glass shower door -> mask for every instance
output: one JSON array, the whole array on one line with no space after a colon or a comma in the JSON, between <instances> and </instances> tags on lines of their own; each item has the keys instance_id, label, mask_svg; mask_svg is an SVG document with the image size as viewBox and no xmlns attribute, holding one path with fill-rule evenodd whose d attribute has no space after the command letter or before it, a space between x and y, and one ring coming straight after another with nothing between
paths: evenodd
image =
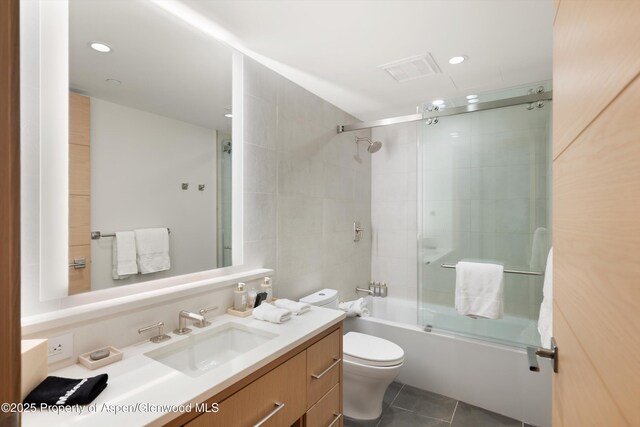
<instances>
[{"instance_id":1,"label":"glass shower door","mask_svg":"<svg viewBox=\"0 0 640 427\"><path fill-rule=\"evenodd\" d=\"M513 345L540 345L537 322L542 295L543 277L504 273L504 317L496 320L470 318L456 313L454 302L456 275L455 264L461 260L504 264L505 269L544 272L547 254L551 246L551 140L550 136L551 102L545 102L543 107L522 105L443 117L435 124L421 123L418 144L418 215L419 219L418 258L420 322L427 329L440 329ZM480 101L524 95L525 91L480 96ZM458 105L468 100L456 100Z\"/></svg>"}]
</instances>

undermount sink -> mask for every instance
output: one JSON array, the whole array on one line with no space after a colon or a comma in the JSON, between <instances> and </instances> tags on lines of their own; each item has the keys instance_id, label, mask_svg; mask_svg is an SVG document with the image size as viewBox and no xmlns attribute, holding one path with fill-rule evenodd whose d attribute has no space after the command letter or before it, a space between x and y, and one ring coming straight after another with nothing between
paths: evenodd
<instances>
[{"instance_id":1,"label":"undermount sink","mask_svg":"<svg viewBox=\"0 0 640 427\"><path fill-rule=\"evenodd\" d=\"M238 356L250 351L276 337L278 335L253 328L247 327L241 324L231 322L214 328L209 331L190 336L186 339L149 352L144 355L169 367L193 377L199 376L214 368L231 360Z\"/></svg>"}]
</instances>

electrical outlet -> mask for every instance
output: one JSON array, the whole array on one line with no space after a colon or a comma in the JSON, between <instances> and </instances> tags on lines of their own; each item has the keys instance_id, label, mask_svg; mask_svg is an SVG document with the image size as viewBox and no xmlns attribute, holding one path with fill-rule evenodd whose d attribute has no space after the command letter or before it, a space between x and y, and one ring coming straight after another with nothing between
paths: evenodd
<instances>
[{"instance_id":1,"label":"electrical outlet","mask_svg":"<svg viewBox=\"0 0 640 427\"><path fill-rule=\"evenodd\" d=\"M60 335L55 337L48 338L48 363L50 364L71 357L73 354L73 334L69 333L69 334Z\"/></svg>"}]
</instances>

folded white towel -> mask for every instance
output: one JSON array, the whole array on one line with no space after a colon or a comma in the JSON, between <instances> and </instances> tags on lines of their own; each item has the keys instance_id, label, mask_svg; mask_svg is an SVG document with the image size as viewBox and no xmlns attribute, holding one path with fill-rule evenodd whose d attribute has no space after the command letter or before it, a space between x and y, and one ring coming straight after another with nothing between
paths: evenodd
<instances>
[{"instance_id":1,"label":"folded white towel","mask_svg":"<svg viewBox=\"0 0 640 427\"><path fill-rule=\"evenodd\" d=\"M259 320L265 321L273 323L282 323L291 319L291 311L282 308L278 308L269 303L263 302L257 307L253 309L252 313L253 317Z\"/></svg>"},{"instance_id":2,"label":"folded white towel","mask_svg":"<svg viewBox=\"0 0 640 427\"><path fill-rule=\"evenodd\" d=\"M473 317L481 317L491 319L498 319L503 317L503 290L504 286L503 273L503 266L495 264L466 262L457 262L456 270L455 307L458 313Z\"/></svg>"},{"instance_id":3,"label":"folded white towel","mask_svg":"<svg viewBox=\"0 0 640 427\"><path fill-rule=\"evenodd\" d=\"M369 311L366 305L364 298L360 298L352 301L343 302L339 304L339 309L345 311L347 317L354 317L358 316L365 317L369 316Z\"/></svg>"},{"instance_id":4,"label":"folded white towel","mask_svg":"<svg viewBox=\"0 0 640 427\"><path fill-rule=\"evenodd\" d=\"M115 236L112 243L112 278L115 280L124 279L138 273L138 268L136 258L136 251L135 234L131 231L125 231L123 232L115 232Z\"/></svg>"},{"instance_id":5,"label":"folded white towel","mask_svg":"<svg viewBox=\"0 0 640 427\"><path fill-rule=\"evenodd\" d=\"M145 274L162 271L170 269L169 244L169 236L167 228L152 228L150 229L142 229L134 230L136 243L137 257L137 261L140 273Z\"/></svg>"},{"instance_id":6,"label":"folded white towel","mask_svg":"<svg viewBox=\"0 0 640 427\"><path fill-rule=\"evenodd\" d=\"M548 254L543 287L543 300L540 307L538 326L538 330L541 337L541 345L546 348L550 348L551 344L551 338L553 334L553 303L553 249L552 247Z\"/></svg>"},{"instance_id":7,"label":"folded white towel","mask_svg":"<svg viewBox=\"0 0 640 427\"><path fill-rule=\"evenodd\" d=\"M275 306L284 309L291 311L295 315L300 315L310 311L311 307L310 305L305 303L297 302L287 299L277 299L274 303Z\"/></svg>"}]
</instances>

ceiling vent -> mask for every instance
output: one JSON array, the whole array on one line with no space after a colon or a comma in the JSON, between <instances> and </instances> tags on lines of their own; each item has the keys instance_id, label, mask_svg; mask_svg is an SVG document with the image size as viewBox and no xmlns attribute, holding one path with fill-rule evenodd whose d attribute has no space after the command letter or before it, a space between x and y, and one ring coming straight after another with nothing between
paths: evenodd
<instances>
[{"instance_id":1,"label":"ceiling vent","mask_svg":"<svg viewBox=\"0 0 640 427\"><path fill-rule=\"evenodd\" d=\"M398 82L404 82L424 77L435 74L441 74L441 70L430 53L429 53L408 58L377 66L385 71Z\"/></svg>"}]
</instances>

